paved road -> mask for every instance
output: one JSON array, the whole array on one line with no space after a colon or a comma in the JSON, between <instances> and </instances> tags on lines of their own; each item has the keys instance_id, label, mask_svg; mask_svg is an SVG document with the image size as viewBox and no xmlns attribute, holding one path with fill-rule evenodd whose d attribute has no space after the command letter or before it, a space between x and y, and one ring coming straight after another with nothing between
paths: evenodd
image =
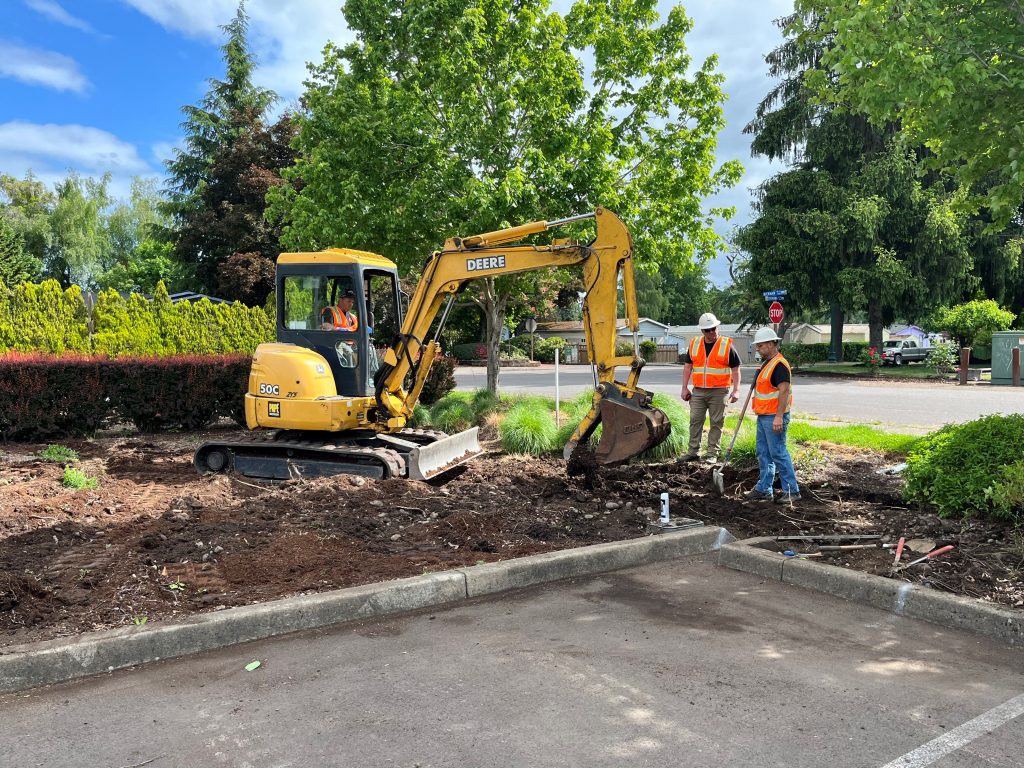
<instances>
[{"instance_id":1,"label":"paved road","mask_svg":"<svg viewBox=\"0 0 1024 768\"><path fill-rule=\"evenodd\" d=\"M796 413L820 419L899 426L933 428L947 423L968 421L990 413L1024 413L1024 388L996 387L989 385L970 385L962 387L947 383L875 381L805 376L798 374L795 383ZM501 392L529 392L554 396L555 390L553 365L536 368L510 368L502 371L500 381ZM641 385L648 390L679 396L681 377L680 366L646 366L641 376ZM570 398L593 386L593 379L588 366L560 366L560 389L563 397ZM455 370L458 389L475 389L487 386L485 368L461 366ZM744 367L743 374L748 383L756 369Z\"/></svg>"},{"instance_id":2,"label":"paved road","mask_svg":"<svg viewBox=\"0 0 1024 768\"><path fill-rule=\"evenodd\" d=\"M350 624L0 698L2 765L43 767L318 766L425 768L665 767L738 768L1018 768L1024 749L1024 667L1020 648L906 619L799 588L718 567L707 556L554 584L429 612ZM242 670L254 658L264 663L256 672Z\"/></svg>"}]
</instances>

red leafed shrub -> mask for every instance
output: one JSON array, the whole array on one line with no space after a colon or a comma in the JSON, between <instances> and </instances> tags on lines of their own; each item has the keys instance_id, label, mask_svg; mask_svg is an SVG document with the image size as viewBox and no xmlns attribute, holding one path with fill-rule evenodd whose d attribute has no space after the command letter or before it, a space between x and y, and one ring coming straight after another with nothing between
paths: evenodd
<instances>
[{"instance_id":1,"label":"red leafed shrub","mask_svg":"<svg viewBox=\"0 0 1024 768\"><path fill-rule=\"evenodd\" d=\"M111 413L108 379L104 372L104 359L69 355L57 357L39 353L0 355L0 439L42 439L67 435L82 436L94 433Z\"/></svg>"},{"instance_id":2,"label":"red leafed shrub","mask_svg":"<svg viewBox=\"0 0 1024 768\"><path fill-rule=\"evenodd\" d=\"M217 415L229 416L244 424L244 395L247 385L251 358L247 355L163 357L159 358L103 358L11 353L0 357L0 440L32 440L93 434L108 420L119 418L129 421L142 431L172 428L194 429L205 426Z\"/></svg>"},{"instance_id":3,"label":"red leafed shrub","mask_svg":"<svg viewBox=\"0 0 1024 768\"><path fill-rule=\"evenodd\" d=\"M196 429L206 426L219 414L237 417L238 409L242 408L251 359L248 355L216 356L184 356L149 358L118 358L109 362L115 384L113 398L118 414L144 432L170 428Z\"/></svg>"}]
</instances>

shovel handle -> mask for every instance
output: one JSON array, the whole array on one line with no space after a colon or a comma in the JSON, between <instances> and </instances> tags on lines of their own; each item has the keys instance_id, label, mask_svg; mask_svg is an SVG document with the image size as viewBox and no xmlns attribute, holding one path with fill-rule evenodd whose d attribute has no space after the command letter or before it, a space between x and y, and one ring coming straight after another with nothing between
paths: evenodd
<instances>
[{"instance_id":1,"label":"shovel handle","mask_svg":"<svg viewBox=\"0 0 1024 768\"><path fill-rule=\"evenodd\" d=\"M764 363L755 375L745 398L738 420L737 425L724 458L723 466L728 463L741 427L759 375L764 369L766 363Z\"/></svg>"}]
</instances>

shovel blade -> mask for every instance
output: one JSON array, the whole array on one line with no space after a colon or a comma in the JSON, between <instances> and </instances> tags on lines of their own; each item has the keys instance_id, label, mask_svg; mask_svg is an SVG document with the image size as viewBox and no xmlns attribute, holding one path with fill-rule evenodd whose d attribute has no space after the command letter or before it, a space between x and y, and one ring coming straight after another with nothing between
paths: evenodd
<instances>
[{"instance_id":1,"label":"shovel blade","mask_svg":"<svg viewBox=\"0 0 1024 768\"><path fill-rule=\"evenodd\" d=\"M721 469L716 467L713 473L713 484L719 495L725 495L724 476Z\"/></svg>"},{"instance_id":2,"label":"shovel blade","mask_svg":"<svg viewBox=\"0 0 1024 768\"><path fill-rule=\"evenodd\" d=\"M671 425L664 412L649 405L640 405L634 399L605 397L600 403L601 422L603 426L601 439L594 453L596 464L608 466L623 463L664 441L671 432Z\"/></svg>"}]
</instances>

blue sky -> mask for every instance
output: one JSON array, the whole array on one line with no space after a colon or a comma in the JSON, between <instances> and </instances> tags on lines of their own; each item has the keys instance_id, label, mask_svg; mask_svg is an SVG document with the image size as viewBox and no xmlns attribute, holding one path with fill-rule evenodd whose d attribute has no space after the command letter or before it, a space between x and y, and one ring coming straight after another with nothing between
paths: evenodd
<instances>
[{"instance_id":1,"label":"blue sky","mask_svg":"<svg viewBox=\"0 0 1024 768\"><path fill-rule=\"evenodd\" d=\"M86 177L112 172L112 193L126 197L132 176L163 176L163 163L181 138L181 106L198 102L207 90L207 79L224 75L220 58L221 26L234 16L237 0L0 0L4 21L0 33L0 172L22 178L29 169L50 185L74 170ZM734 223L749 221L750 190L779 168L749 155L749 139L740 133L769 86L762 56L781 41L772 20L791 11L793 0L691 0L682 4L696 23L687 43L695 61L717 52L730 99L726 106L728 125L719 140L719 159L740 159L748 171L740 185L713 202L739 208ZM352 39L340 10L341 0L249 0L250 44L259 63L255 81L278 92L285 107L301 96L306 61L318 61L325 42ZM711 266L712 279L720 283L727 278L723 259ZM723 224L717 228L726 233L734 224Z\"/></svg>"}]
</instances>

